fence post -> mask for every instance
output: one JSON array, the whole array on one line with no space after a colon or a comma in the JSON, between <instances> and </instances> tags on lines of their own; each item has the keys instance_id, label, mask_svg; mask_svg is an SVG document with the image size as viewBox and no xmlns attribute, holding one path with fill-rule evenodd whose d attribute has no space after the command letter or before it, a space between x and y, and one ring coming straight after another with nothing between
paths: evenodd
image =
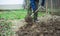
<instances>
[{"instance_id":1,"label":"fence post","mask_svg":"<svg viewBox=\"0 0 60 36\"><path fill-rule=\"evenodd\" d=\"M51 13L53 16L53 4L52 0L51 1Z\"/></svg>"},{"instance_id":2,"label":"fence post","mask_svg":"<svg viewBox=\"0 0 60 36\"><path fill-rule=\"evenodd\" d=\"M48 0L46 0L46 14L48 14Z\"/></svg>"}]
</instances>

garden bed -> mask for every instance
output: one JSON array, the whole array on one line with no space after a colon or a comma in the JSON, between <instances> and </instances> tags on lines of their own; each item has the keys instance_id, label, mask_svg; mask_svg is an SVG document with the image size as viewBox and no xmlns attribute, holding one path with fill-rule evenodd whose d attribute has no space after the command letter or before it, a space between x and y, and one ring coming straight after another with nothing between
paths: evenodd
<instances>
[{"instance_id":1,"label":"garden bed","mask_svg":"<svg viewBox=\"0 0 60 36\"><path fill-rule=\"evenodd\" d=\"M55 16L51 15L44 15L46 16L39 17L39 21L41 22L33 24L32 25L28 24L27 24L22 27L20 27L19 31L17 31L18 36L60 36L60 16L57 16L53 15Z\"/></svg>"}]
</instances>

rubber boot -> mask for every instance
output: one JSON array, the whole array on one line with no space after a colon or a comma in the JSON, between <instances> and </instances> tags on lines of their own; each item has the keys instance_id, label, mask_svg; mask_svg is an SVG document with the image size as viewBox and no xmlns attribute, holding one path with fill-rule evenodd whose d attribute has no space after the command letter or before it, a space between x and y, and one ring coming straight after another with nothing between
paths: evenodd
<instances>
[{"instance_id":1,"label":"rubber boot","mask_svg":"<svg viewBox=\"0 0 60 36\"><path fill-rule=\"evenodd\" d=\"M38 13L37 11L35 14L34 12L34 22L36 22L37 21Z\"/></svg>"}]
</instances>

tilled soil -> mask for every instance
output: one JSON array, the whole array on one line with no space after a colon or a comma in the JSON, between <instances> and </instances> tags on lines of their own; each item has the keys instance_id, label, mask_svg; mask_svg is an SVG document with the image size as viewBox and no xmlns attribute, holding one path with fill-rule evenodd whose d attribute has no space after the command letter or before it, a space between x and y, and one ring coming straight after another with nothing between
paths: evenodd
<instances>
[{"instance_id":1,"label":"tilled soil","mask_svg":"<svg viewBox=\"0 0 60 36\"><path fill-rule=\"evenodd\" d=\"M60 36L60 16L57 16L53 15L55 16L50 15L46 15L39 18L39 20L40 22L32 24L31 26L31 24L27 24L20 28L19 31L17 31L18 36Z\"/></svg>"}]
</instances>

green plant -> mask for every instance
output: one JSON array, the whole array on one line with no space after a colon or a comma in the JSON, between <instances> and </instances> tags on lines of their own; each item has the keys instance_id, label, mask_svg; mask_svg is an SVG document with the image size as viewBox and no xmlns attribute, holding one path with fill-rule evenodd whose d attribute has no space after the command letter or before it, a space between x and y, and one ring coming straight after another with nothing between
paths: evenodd
<instances>
[{"instance_id":1,"label":"green plant","mask_svg":"<svg viewBox=\"0 0 60 36\"><path fill-rule=\"evenodd\" d=\"M12 36L13 34L13 32L11 28L12 27L12 23L6 20L0 20L0 36Z\"/></svg>"}]
</instances>

